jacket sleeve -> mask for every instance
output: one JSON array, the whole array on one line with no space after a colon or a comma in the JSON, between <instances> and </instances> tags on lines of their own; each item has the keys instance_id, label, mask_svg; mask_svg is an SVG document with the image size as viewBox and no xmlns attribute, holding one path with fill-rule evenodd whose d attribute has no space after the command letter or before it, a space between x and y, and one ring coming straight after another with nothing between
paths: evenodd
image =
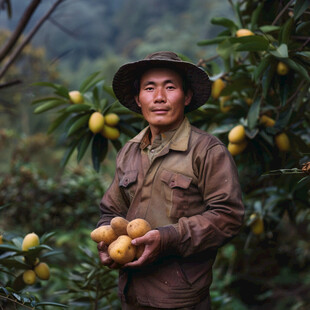
<instances>
[{"instance_id":1,"label":"jacket sleeve","mask_svg":"<svg viewBox=\"0 0 310 310\"><path fill-rule=\"evenodd\" d=\"M121 216L125 218L128 210L129 202L126 196L122 191L119 185L119 180L117 170L116 170L114 178L110 186L105 193L100 203L100 219L97 224L97 227L110 224L111 219L116 216ZM116 163L118 162L116 159Z\"/></svg>"},{"instance_id":2,"label":"jacket sleeve","mask_svg":"<svg viewBox=\"0 0 310 310\"><path fill-rule=\"evenodd\" d=\"M208 249L218 248L235 236L239 231L243 223L244 207L242 201L242 196L236 167L232 157L224 145L217 144L205 152L203 158L201 152L195 159L193 165L197 168L199 190L203 196L203 201L205 205L205 212L189 217L181 217L176 224L158 228L161 234L162 245L162 253L174 253L185 257Z\"/></svg>"}]
</instances>

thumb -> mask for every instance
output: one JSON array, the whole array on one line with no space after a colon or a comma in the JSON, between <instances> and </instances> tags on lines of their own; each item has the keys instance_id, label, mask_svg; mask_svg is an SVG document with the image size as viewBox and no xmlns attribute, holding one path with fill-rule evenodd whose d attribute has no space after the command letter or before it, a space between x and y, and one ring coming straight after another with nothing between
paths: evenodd
<instances>
[{"instance_id":1,"label":"thumb","mask_svg":"<svg viewBox=\"0 0 310 310\"><path fill-rule=\"evenodd\" d=\"M132 240L131 243L136 246L140 245L145 243L145 239L143 235L142 237L139 237Z\"/></svg>"}]
</instances>

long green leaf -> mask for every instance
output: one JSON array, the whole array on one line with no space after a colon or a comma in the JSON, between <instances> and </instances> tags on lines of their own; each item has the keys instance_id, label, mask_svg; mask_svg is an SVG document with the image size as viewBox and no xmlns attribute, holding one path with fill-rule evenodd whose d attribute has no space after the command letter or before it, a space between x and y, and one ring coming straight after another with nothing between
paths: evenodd
<instances>
[{"instance_id":1,"label":"long green leaf","mask_svg":"<svg viewBox=\"0 0 310 310\"><path fill-rule=\"evenodd\" d=\"M257 28L257 22L261 13L262 9L264 5L264 2L261 2L256 8L252 14L251 17L251 28L252 30Z\"/></svg>"},{"instance_id":2,"label":"long green leaf","mask_svg":"<svg viewBox=\"0 0 310 310\"><path fill-rule=\"evenodd\" d=\"M211 19L211 23L215 25L219 25L228 28L232 33L235 32L238 28L238 26L231 20L227 18L223 17L215 17Z\"/></svg>"},{"instance_id":3,"label":"long green leaf","mask_svg":"<svg viewBox=\"0 0 310 310\"><path fill-rule=\"evenodd\" d=\"M93 137L93 136L92 132L89 131L81 140L78 146L78 148L77 161L80 162L84 155Z\"/></svg>"},{"instance_id":4,"label":"long green leaf","mask_svg":"<svg viewBox=\"0 0 310 310\"><path fill-rule=\"evenodd\" d=\"M310 82L310 78L308 72L303 66L291 59L286 59L285 61L289 66L291 68L297 72L302 76L309 82Z\"/></svg>"},{"instance_id":5,"label":"long green leaf","mask_svg":"<svg viewBox=\"0 0 310 310\"><path fill-rule=\"evenodd\" d=\"M236 51L250 51L248 52L254 51L252 52L259 51L267 51L269 47L269 42L265 37L259 36L257 36L253 35L255 36L251 36L236 38L232 38L231 37L230 42L234 44L238 43L235 48Z\"/></svg>"},{"instance_id":6,"label":"long green leaf","mask_svg":"<svg viewBox=\"0 0 310 310\"><path fill-rule=\"evenodd\" d=\"M269 33L270 32L279 30L280 28L279 26L271 25L262 25L264 26L260 26L259 29L260 30L265 33Z\"/></svg>"},{"instance_id":7,"label":"long green leaf","mask_svg":"<svg viewBox=\"0 0 310 310\"><path fill-rule=\"evenodd\" d=\"M64 308L68 308L69 306L62 304L54 302L39 302L35 304L37 305L35 306L52 306Z\"/></svg>"},{"instance_id":8,"label":"long green leaf","mask_svg":"<svg viewBox=\"0 0 310 310\"><path fill-rule=\"evenodd\" d=\"M293 18L289 18L281 28L279 35L279 42L282 44L288 44L289 38L293 29L294 24L294 20Z\"/></svg>"},{"instance_id":9,"label":"long green leaf","mask_svg":"<svg viewBox=\"0 0 310 310\"><path fill-rule=\"evenodd\" d=\"M261 76L264 71L265 73L265 71L270 64L272 59L273 58L269 55L268 55L261 60L259 64L255 69L253 74L254 80L256 83Z\"/></svg>"},{"instance_id":10,"label":"long green leaf","mask_svg":"<svg viewBox=\"0 0 310 310\"><path fill-rule=\"evenodd\" d=\"M218 36L218 37L211 39L203 40L198 42L197 45L199 46L203 46L216 44L220 43L225 40L230 38L232 36Z\"/></svg>"},{"instance_id":11,"label":"long green leaf","mask_svg":"<svg viewBox=\"0 0 310 310\"><path fill-rule=\"evenodd\" d=\"M48 101L37 107L34 111L35 114L39 114L52 109L67 103L62 100L50 100L52 101Z\"/></svg>"},{"instance_id":12,"label":"long green leaf","mask_svg":"<svg viewBox=\"0 0 310 310\"><path fill-rule=\"evenodd\" d=\"M87 111L91 109L91 106L87 104L76 104L72 105L65 109L66 114L67 112L69 113L80 112Z\"/></svg>"},{"instance_id":13,"label":"long green leaf","mask_svg":"<svg viewBox=\"0 0 310 310\"><path fill-rule=\"evenodd\" d=\"M259 115L260 109L260 105L261 101L260 98L256 98L250 108L248 112L247 118L248 122L248 126L250 130L254 129L257 123Z\"/></svg>"},{"instance_id":14,"label":"long green leaf","mask_svg":"<svg viewBox=\"0 0 310 310\"><path fill-rule=\"evenodd\" d=\"M60 115L53 121L49 127L47 132L49 133L47 134L50 134L62 124L67 118L71 114L67 113L61 112L61 115Z\"/></svg>"},{"instance_id":15,"label":"long green leaf","mask_svg":"<svg viewBox=\"0 0 310 310\"><path fill-rule=\"evenodd\" d=\"M67 135L68 137L72 135L78 130L82 127L87 124L90 116L90 114L86 114L78 118L71 126L68 131Z\"/></svg>"},{"instance_id":16,"label":"long green leaf","mask_svg":"<svg viewBox=\"0 0 310 310\"><path fill-rule=\"evenodd\" d=\"M96 134L93 140L92 147L92 161L95 171L99 172L101 163L105 157L107 153L108 149L108 140L105 138L100 134Z\"/></svg>"},{"instance_id":17,"label":"long green leaf","mask_svg":"<svg viewBox=\"0 0 310 310\"><path fill-rule=\"evenodd\" d=\"M42 98L39 98L35 100L34 100L30 103L33 105L40 103L46 102L54 100L63 100L62 98L56 97L46 97Z\"/></svg>"},{"instance_id":18,"label":"long green leaf","mask_svg":"<svg viewBox=\"0 0 310 310\"><path fill-rule=\"evenodd\" d=\"M116 97L112 87L107 85L103 84L103 90L113 98L116 100L117 100L117 97Z\"/></svg>"},{"instance_id":19,"label":"long green leaf","mask_svg":"<svg viewBox=\"0 0 310 310\"><path fill-rule=\"evenodd\" d=\"M274 76L275 71L276 67L276 64L272 62L271 62L269 66L268 66L264 72L263 77L262 75L262 80L263 94L264 98L266 98L271 82Z\"/></svg>"},{"instance_id":20,"label":"long green leaf","mask_svg":"<svg viewBox=\"0 0 310 310\"><path fill-rule=\"evenodd\" d=\"M310 6L310 0L297 0L294 9L294 19L297 20Z\"/></svg>"},{"instance_id":21,"label":"long green leaf","mask_svg":"<svg viewBox=\"0 0 310 310\"><path fill-rule=\"evenodd\" d=\"M80 86L79 90L83 93L87 91L99 81L102 79L97 79L97 75L98 76L100 72L98 71L99 72L95 72L85 79L83 82Z\"/></svg>"},{"instance_id":22,"label":"long green leaf","mask_svg":"<svg viewBox=\"0 0 310 310\"><path fill-rule=\"evenodd\" d=\"M63 158L62 159L61 163L61 167L65 167L69 160L72 154L79 142L79 139L75 139L69 146L69 147L66 152Z\"/></svg>"}]
</instances>

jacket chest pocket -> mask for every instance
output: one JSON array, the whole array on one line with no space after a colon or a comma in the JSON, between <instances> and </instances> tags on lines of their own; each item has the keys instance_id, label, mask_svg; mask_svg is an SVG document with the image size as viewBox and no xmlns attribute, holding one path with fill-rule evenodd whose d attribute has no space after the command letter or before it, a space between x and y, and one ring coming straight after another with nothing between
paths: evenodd
<instances>
[{"instance_id":1,"label":"jacket chest pocket","mask_svg":"<svg viewBox=\"0 0 310 310\"><path fill-rule=\"evenodd\" d=\"M190 187L192 180L192 178L179 173L172 172L167 170L163 170L160 177L162 184L163 192L166 202L167 216L173 218L179 218L183 216L188 216L189 212L190 212L189 208L190 204Z\"/></svg>"},{"instance_id":2,"label":"jacket chest pocket","mask_svg":"<svg viewBox=\"0 0 310 310\"><path fill-rule=\"evenodd\" d=\"M119 183L119 187L123 189L123 190L128 196L129 200L131 201L135 194L137 188L137 184L138 170L132 170L134 171L129 171L124 173L124 174L120 179Z\"/></svg>"}]
</instances>

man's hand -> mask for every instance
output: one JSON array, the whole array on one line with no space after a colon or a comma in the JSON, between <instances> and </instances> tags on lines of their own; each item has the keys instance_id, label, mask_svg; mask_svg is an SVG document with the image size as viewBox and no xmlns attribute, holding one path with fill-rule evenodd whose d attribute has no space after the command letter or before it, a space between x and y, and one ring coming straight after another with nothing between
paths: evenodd
<instances>
[{"instance_id":1,"label":"man's hand","mask_svg":"<svg viewBox=\"0 0 310 310\"><path fill-rule=\"evenodd\" d=\"M111 257L109 256L108 252L108 248L106 244L102 241L98 243L97 247L100 259L103 265L104 265L112 269L119 269L120 267L120 265L113 261Z\"/></svg>"},{"instance_id":2,"label":"man's hand","mask_svg":"<svg viewBox=\"0 0 310 310\"><path fill-rule=\"evenodd\" d=\"M152 230L148 232L143 236L132 240L132 244L136 246L144 244L146 246L142 255L138 260L125 264L124 267L137 267L142 266L148 264L152 262L159 256L160 252L160 234L158 230Z\"/></svg>"}]
</instances>

